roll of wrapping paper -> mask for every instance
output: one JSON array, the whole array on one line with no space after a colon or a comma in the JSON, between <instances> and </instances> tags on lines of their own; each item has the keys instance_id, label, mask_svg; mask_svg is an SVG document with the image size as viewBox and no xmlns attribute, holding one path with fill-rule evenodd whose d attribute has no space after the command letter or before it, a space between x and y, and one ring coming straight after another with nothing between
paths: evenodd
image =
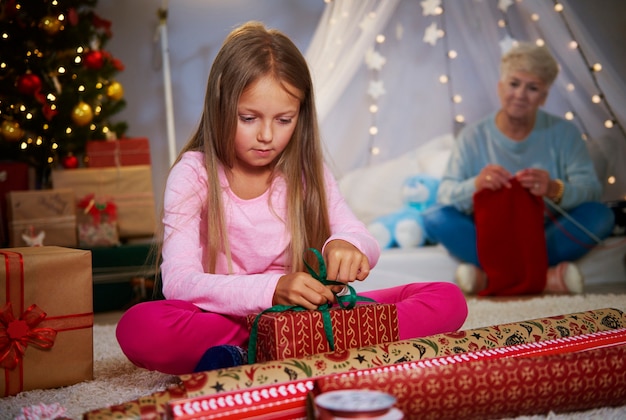
<instances>
[{"instance_id":1,"label":"roll of wrapping paper","mask_svg":"<svg viewBox=\"0 0 626 420\"><path fill-rule=\"evenodd\" d=\"M402 411L406 419L444 420L448 419L503 418L585 410L609 406L620 406L626 403L626 328L545 342L525 344L500 349L436 358L375 369L347 372L319 378L315 382L314 395L345 389L365 389L387 393L396 397L395 407Z\"/></svg>"},{"instance_id":2,"label":"roll of wrapping paper","mask_svg":"<svg viewBox=\"0 0 626 420\"><path fill-rule=\"evenodd\" d=\"M190 397L246 388L273 383L289 382L298 379L317 377L335 373L376 367L443 356L560 338L625 327L626 323L626 316L621 310L609 308L511 323L462 331L434 335L426 337L364 347L341 352L332 352L271 362L266 362L180 376Z\"/></svg>"},{"instance_id":3,"label":"roll of wrapping paper","mask_svg":"<svg viewBox=\"0 0 626 420\"><path fill-rule=\"evenodd\" d=\"M180 376L181 386L173 388L172 395L168 397L168 390L158 393L159 398L154 401L154 406L149 406L149 399L134 400L122 405L94 410L84 414L84 420L111 418L114 407L115 419L137 419L139 408L159 414L165 413L165 403L169 400L215 394L271 384L284 383L354 370L366 369L463 353L481 351L515 345L616 329L626 327L626 315L618 309L606 308L574 313L448 333L349 350L344 352L319 354L301 358L259 363Z\"/></svg>"},{"instance_id":4,"label":"roll of wrapping paper","mask_svg":"<svg viewBox=\"0 0 626 420\"><path fill-rule=\"evenodd\" d=\"M230 418L234 417L261 418L269 420L301 418L319 411L319 418L328 418L325 408L330 409L331 405L320 405L321 399L336 392L344 392L342 398L354 392L362 391L373 392L369 397L394 397L384 406L378 406L377 410L388 411L392 406L404 413L406 418L459 418L459 413L470 418L546 412L554 408L545 397L546 392L553 397L563 393L565 398L555 398L561 408L574 409L612 405L625 399L626 389L624 382L626 378L626 363L619 361L626 349L626 328L549 340L398 364L377 368L337 373L315 379L304 379L281 384L260 386L247 389L172 401L168 403L167 418L178 420ZM345 402L333 408L342 411L337 417L368 418L366 405L351 406ZM579 363L574 368L562 366L573 363L570 359L558 357L582 352L593 353L576 359ZM510 360L503 367L498 365L482 366L476 362L495 361L501 359ZM594 396L592 401L587 395L573 398L572 394L581 393L583 388ZM528 401L544 401L542 406L528 406ZM512 399L519 397L522 401L501 401L503 395ZM597 352L617 346L621 351ZM534 357L537 364L520 361ZM375 411L373 403L368 409Z\"/></svg>"}]
</instances>

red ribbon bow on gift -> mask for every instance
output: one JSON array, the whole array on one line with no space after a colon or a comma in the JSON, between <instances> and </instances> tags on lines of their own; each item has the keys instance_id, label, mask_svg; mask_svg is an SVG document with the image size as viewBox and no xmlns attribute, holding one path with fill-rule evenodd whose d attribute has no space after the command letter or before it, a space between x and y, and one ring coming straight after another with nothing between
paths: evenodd
<instances>
[{"instance_id":1,"label":"red ribbon bow on gift","mask_svg":"<svg viewBox=\"0 0 626 420\"><path fill-rule=\"evenodd\" d=\"M48 349L52 347L57 334L55 330L51 328L35 328L48 316L45 312L35 304L26 309L19 319L15 319L11 302L7 302L0 311L0 367L7 369L12 370L20 363L29 344L41 349Z\"/></svg>"},{"instance_id":2,"label":"red ribbon bow on gift","mask_svg":"<svg viewBox=\"0 0 626 420\"><path fill-rule=\"evenodd\" d=\"M107 201L106 203L102 204L95 201L95 194L89 194L82 199L78 204L78 208L83 208L85 214L90 214L93 219L94 225L100 224L101 220L101 215L106 214L110 222L115 221L117 208L115 204L111 201Z\"/></svg>"}]
</instances>

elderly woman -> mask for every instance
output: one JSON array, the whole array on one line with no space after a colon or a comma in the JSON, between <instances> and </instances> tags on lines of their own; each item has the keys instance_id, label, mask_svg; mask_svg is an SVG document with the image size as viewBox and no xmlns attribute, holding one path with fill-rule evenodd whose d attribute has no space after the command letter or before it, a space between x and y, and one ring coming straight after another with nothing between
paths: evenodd
<instances>
[{"instance_id":1,"label":"elderly woman","mask_svg":"<svg viewBox=\"0 0 626 420\"><path fill-rule=\"evenodd\" d=\"M583 277L574 262L588 252L597 242L609 236L615 221L611 210L600 202L601 186L581 134L574 124L540 109L545 102L550 88L558 73L558 65L547 48L521 42L501 58L501 76L496 88L502 107L478 122L467 126L459 133L438 192L439 205L424 215L425 228L431 239L444 245L450 253L461 261L456 273L456 282L466 294L498 294L496 286L491 293L485 293L486 288L493 286L481 263L490 247L483 245L483 254L477 245L477 226L475 216L475 198L482 189L497 192L510 190L513 183L524 189L524 194L532 196L540 202L538 232L542 242L541 226L544 230L547 259L539 293L583 293ZM508 237L508 230L497 233L502 236L492 248L501 253L515 238ZM538 291L518 288L500 294L533 293ZM510 227L523 222L519 220L509 220Z\"/></svg>"}]
</instances>

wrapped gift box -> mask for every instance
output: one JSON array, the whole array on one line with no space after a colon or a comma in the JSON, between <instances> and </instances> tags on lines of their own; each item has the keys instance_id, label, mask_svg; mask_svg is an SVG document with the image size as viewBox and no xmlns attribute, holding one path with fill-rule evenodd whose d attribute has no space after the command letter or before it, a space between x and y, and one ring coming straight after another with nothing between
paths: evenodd
<instances>
[{"instance_id":1,"label":"wrapped gift box","mask_svg":"<svg viewBox=\"0 0 626 420\"><path fill-rule=\"evenodd\" d=\"M150 165L151 163L149 142L147 138L125 138L116 140L91 140L86 142L86 165L91 168L138 165Z\"/></svg>"},{"instance_id":2,"label":"wrapped gift box","mask_svg":"<svg viewBox=\"0 0 626 420\"><path fill-rule=\"evenodd\" d=\"M607 406L622 406L626 399L626 328L614 331L550 340L539 345L521 345L498 349L502 351L472 352L456 356L442 357L416 362L342 373L316 379L313 395L344 389L365 389L385 392L396 397L396 407L401 410L407 419L417 418L439 420L448 419L509 418L554 412L569 412Z\"/></svg>"},{"instance_id":3,"label":"wrapped gift box","mask_svg":"<svg viewBox=\"0 0 626 420\"><path fill-rule=\"evenodd\" d=\"M52 181L54 188L70 188L74 190L76 202L90 194L94 194L97 201L113 200L117 207L117 222L119 237L123 239L152 236L155 232L156 220L151 167L147 165L138 165L106 168L82 168L52 171Z\"/></svg>"},{"instance_id":4,"label":"wrapped gift box","mask_svg":"<svg viewBox=\"0 0 626 420\"><path fill-rule=\"evenodd\" d=\"M331 351L330 343L326 336L322 311L297 311L290 310L282 312L263 312L260 316L252 315L247 318L249 327L252 332L255 327L257 331L256 356L254 360L258 362L307 356ZM327 311L330 317L334 347L334 351L342 351L350 349L390 342L398 340L397 310L395 305L385 304L362 304L350 309L345 309L338 306L332 307Z\"/></svg>"},{"instance_id":5,"label":"wrapped gift box","mask_svg":"<svg viewBox=\"0 0 626 420\"><path fill-rule=\"evenodd\" d=\"M3 305L0 316L0 356L0 368L3 372L3 378L0 382L0 396L15 395L22 391L51 388L70 385L93 378L93 323L91 255L90 251L51 246L0 249L0 257L4 260L0 268L0 301ZM18 349L25 346L23 354Z\"/></svg>"},{"instance_id":6,"label":"wrapped gift box","mask_svg":"<svg viewBox=\"0 0 626 420\"><path fill-rule=\"evenodd\" d=\"M13 191L7 194L9 221L10 247L16 247L49 245L71 247L77 247L77 223L74 193L72 189L54 189L48 190Z\"/></svg>"}]
</instances>

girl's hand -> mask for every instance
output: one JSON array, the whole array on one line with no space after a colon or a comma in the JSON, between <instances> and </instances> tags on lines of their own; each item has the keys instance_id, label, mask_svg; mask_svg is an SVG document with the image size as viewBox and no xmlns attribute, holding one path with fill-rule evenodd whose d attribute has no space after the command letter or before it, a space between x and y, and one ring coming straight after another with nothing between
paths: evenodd
<instances>
[{"instance_id":1,"label":"girl's hand","mask_svg":"<svg viewBox=\"0 0 626 420\"><path fill-rule=\"evenodd\" d=\"M327 267L327 279L344 283L348 283L356 280L363 281L369 274L370 270L369 261L367 257L353 245L343 240L333 240L325 245L323 256ZM342 286L332 286L332 290L337 293L341 291Z\"/></svg>"},{"instance_id":2,"label":"girl's hand","mask_svg":"<svg viewBox=\"0 0 626 420\"><path fill-rule=\"evenodd\" d=\"M498 190L503 187L510 188L511 185L509 181L512 175L506 169L499 165L493 164L489 164L484 167L476 177L474 183L477 191L484 189Z\"/></svg>"},{"instance_id":3,"label":"girl's hand","mask_svg":"<svg viewBox=\"0 0 626 420\"><path fill-rule=\"evenodd\" d=\"M312 311L320 306L329 302L335 303L336 299L331 290L307 273L300 272L285 275L280 278L275 289L273 300L273 305L294 305L301 306Z\"/></svg>"},{"instance_id":4,"label":"girl's hand","mask_svg":"<svg viewBox=\"0 0 626 420\"><path fill-rule=\"evenodd\" d=\"M552 182L549 174L546 170L534 168L527 168L516 173L515 176L522 186L528 189L533 195L540 196L548 195Z\"/></svg>"}]
</instances>

